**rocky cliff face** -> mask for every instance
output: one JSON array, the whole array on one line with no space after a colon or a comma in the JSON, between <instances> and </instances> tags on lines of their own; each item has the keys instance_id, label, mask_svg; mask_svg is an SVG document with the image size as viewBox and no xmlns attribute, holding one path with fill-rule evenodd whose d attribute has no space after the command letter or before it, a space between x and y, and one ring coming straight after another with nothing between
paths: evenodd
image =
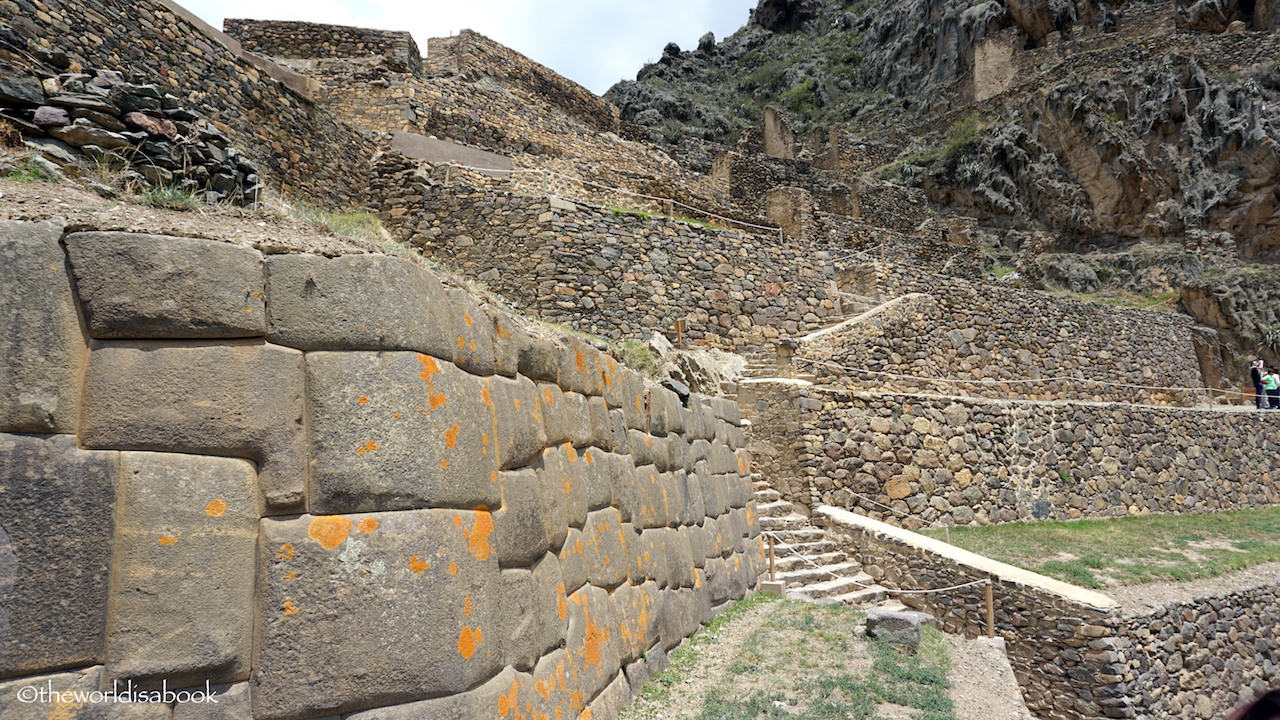
<instances>
[{"instance_id":1,"label":"rocky cliff face","mask_svg":"<svg viewBox=\"0 0 1280 720\"><path fill-rule=\"evenodd\" d=\"M1228 364L1280 341L1273 300L1280 295L1280 191L1275 180L1280 167L1280 43L1273 0L801 0L761 0L748 25L720 43L707 36L693 52L669 44L661 60L608 92L627 122L646 126L670 140L689 135L725 142L759 120L766 104L784 109L799 131L822 125L842 125L869 141L893 141L908 149L895 163L878 171L882 178L923 189L940 210L977 217L993 245L987 250L1020 268L1025 284L1080 293L1181 294L1176 308L1217 329Z\"/></svg>"}]
</instances>

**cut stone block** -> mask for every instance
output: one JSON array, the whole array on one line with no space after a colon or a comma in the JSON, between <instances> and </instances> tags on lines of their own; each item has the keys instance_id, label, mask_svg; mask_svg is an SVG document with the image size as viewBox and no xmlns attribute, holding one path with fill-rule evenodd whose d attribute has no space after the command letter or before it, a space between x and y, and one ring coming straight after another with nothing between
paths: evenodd
<instances>
[{"instance_id":1,"label":"cut stone block","mask_svg":"<svg viewBox=\"0 0 1280 720\"><path fill-rule=\"evenodd\" d=\"M495 373L513 378L518 372L520 351L522 340L516 336L520 322L508 314L494 311L486 310L494 327L494 355Z\"/></svg>"},{"instance_id":2,"label":"cut stone block","mask_svg":"<svg viewBox=\"0 0 1280 720\"><path fill-rule=\"evenodd\" d=\"M0 268L4 268L4 290L0 295L0 431L46 433L71 433L76 431L80 377L83 367L85 345L63 250L59 243L63 228L61 222L51 221L38 223L3 221L0 225Z\"/></svg>"},{"instance_id":3,"label":"cut stone block","mask_svg":"<svg viewBox=\"0 0 1280 720\"><path fill-rule=\"evenodd\" d=\"M20 678L0 683L0 718L7 720L171 720L170 704L162 703L91 702L61 701L59 696L49 697L54 693L89 694L103 689L103 670L100 665L79 670L47 675ZM33 692L22 689L33 685L37 694L30 697L35 701L23 702L21 693ZM230 716L228 720L250 720L246 717ZM220 718L224 716L203 715L199 717Z\"/></svg>"},{"instance_id":4,"label":"cut stone block","mask_svg":"<svg viewBox=\"0 0 1280 720\"><path fill-rule=\"evenodd\" d=\"M567 390L585 395L602 395L604 388L602 369L605 365L605 354L577 337L564 338L564 346L560 349L559 366L559 384Z\"/></svg>"},{"instance_id":5,"label":"cut stone block","mask_svg":"<svg viewBox=\"0 0 1280 720\"><path fill-rule=\"evenodd\" d=\"M916 614L877 609L867 611L866 619L868 636L913 652L919 647L921 636L920 619Z\"/></svg>"},{"instance_id":6,"label":"cut stone block","mask_svg":"<svg viewBox=\"0 0 1280 720\"><path fill-rule=\"evenodd\" d=\"M559 548L569 528L560 495L550 485L543 483L539 472L532 469L516 470L501 473L502 495L502 507L494 513L496 546L500 564L507 567L520 567L529 566L541 559L550 547Z\"/></svg>"},{"instance_id":7,"label":"cut stone block","mask_svg":"<svg viewBox=\"0 0 1280 720\"><path fill-rule=\"evenodd\" d=\"M532 670L539 657L558 646L565 638L567 614L566 598L558 559L549 555L531 571L523 569L502 570L502 610L498 617L504 625L502 632L506 652L505 663L522 670Z\"/></svg>"},{"instance_id":8,"label":"cut stone block","mask_svg":"<svg viewBox=\"0 0 1280 720\"><path fill-rule=\"evenodd\" d=\"M506 717L535 717L530 715L521 714L525 706L533 701L534 690L531 676L508 667L487 682L472 690L452 696L388 706L359 712L344 716L343 720L491 720Z\"/></svg>"},{"instance_id":9,"label":"cut stone block","mask_svg":"<svg viewBox=\"0 0 1280 720\"><path fill-rule=\"evenodd\" d=\"M494 377L486 380L489 393L488 402L495 416L495 431L492 443L497 450L502 470L526 466L537 458L548 443L543 424L537 405L536 388L533 382L525 378L512 379Z\"/></svg>"},{"instance_id":10,"label":"cut stone block","mask_svg":"<svg viewBox=\"0 0 1280 720\"><path fill-rule=\"evenodd\" d=\"M592 698L608 684L622 666L619 651L620 641L617 630L618 624L617 612L607 591L593 585L586 585L568 598L568 630L566 644L570 669L577 680L577 686L582 698Z\"/></svg>"},{"instance_id":11,"label":"cut stone block","mask_svg":"<svg viewBox=\"0 0 1280 720\"><path fill-rule=\"evenodd\" d=\"M566 594L572 594L587 583L592 569L589 564L585 545L583 532L576 528L570 528L563 546L557 556L559 561Z\"/></svg>"},{"instance_id":12,"label":"cut stone block","mask_svg":"<svg viewBox=\"0 0 1280 720\"><path fill-rule=\"evenodd\" d=\"M570 423L567 406L564 400L564 393L560 387L551 383L539 383L536 387L536 400L539 414L542 420L548 445L556 445L570 441L569 428Z\"/></svg>"},{"instance_id":13,"label":"cut stone block","mask_svg":"<svg viewBox=\"0 0 1280 720\"><path fill-rule=\"evenodd\" d=\"M563 493L561 500L565 506L569 525L573 527L582 527L586 519L588 508L588 490L586 476L589 468L585 459L570 443L565 443L560 446L546 449L543 454L544 482L549 483L552 487L561 489Z\"/></svg>"},{"instance_id":14,"label":"cut stone block","mask_svg":"<svg viewBox=\"0 0 1280 720\"><path fill-rule=\"evenodd\" d=\"M588 514L583 533L590 582L594 585L611 589L627 581L629 574L629 555L618 512L615 508L605 508Z\"/></svg>"},{"instance_id":15,"label":"cut stone block","mask_svg":"<svg viewBox=\"0 0 1280 720\"><path fill-rule=\"evenodd\" d=\"M559 374L560 340L535 327L525 325L512 327L512 343L516 346L519 357L519 373L539 383L558 383Z\"/></svg>"},{"instance_id":16,"label":"cut stone block","mask_svg":"<svg viewBox=\"0 0 1280 720\"><path fill-rule=\"evenodd\" d=\"M610 446L614 444L615 440L608 406L602 397L589 397L587 403L589 434L588 444L597 447L612 451Z\"/></svg>"},{"instance_id":17,"label":"cut stone block","mask_svg":"<svg viewBox=\"0 0 1280 720\"><path fill-rule=\"evenodd\" d=\"M318 352L307 354L308 407L314 459L309 509L314 513L397 510L429 507L496 508L501 500L490 396L481 379L428 355L403 352Z\"/></svg>"},{"instance_id":18,"label":"cut stone block","mask_svg":"<svg viewBox=\"0 0 1280 720\"><path fill-rule=\"evenodd\" d=\"M564 392L563 400L565 407L565 417L567 432L567 440L576 447L585 447L591 444L592 434L588 405L588 398L581 394L573 392Z\"/></svg>"},{"instance_id":19,"label":"cut stone block","mask_svg":"<svg viewBox=\"0 0 1280 720\"><path fill-rule=\"evenodd\" d=\"M360 515L304 516L287 520L267 519L262 522L259 559L257 639L253 667L253 717L268 720L299 719L414 701L428 697L464 692L497 673L503 660L499 568L491 543L492 519L489 513L448 510L420 510Z\"/></svg>"},{"instance_id":20,"label":"cut stone block","mask_svg":"<svg viewBox=\"0 0 1280 720\"><path fill-rule=\"evenodd\" d=\"M585 700L578 688L576 676L571 671L569 653L563 647L541 657L534 671L534 686L535 692L528 700L532 703L532 718L577 718L584 707Z\"/></svg>"},{"instance_id":21,"label":"cut stone block","mask_svg":"<svg viewBox=\"0 0 1280 720\"><path fill-rule=\"evenodd\" d=\"M580 468L588 510L596 510L611 506L613 488L610 474L614 468L620 466L615 457L597 448L587 448L579 454L586 466Z\"/></svg>"},{"instance_id":22,"label":"cut stone block","mask_svg":"<svg viewBox=\"0 0 1280 720\"><path fill-rule=\"evenodd\" d=\"M498 371L495 354L496 330L487 313L480 306L471 294L459 289L448 289L447 294L447 309L450 322L446 330L453 343L453 361L461 368L476 375L492 375Z\"/></svg>"},{"instance_id":23,"label":"cut stone block","mask_svg":"<svg viewBox=\"0 0 1280 720\"><path fill-rule=\"evenodd\" d=\"M7 618L0 633L0 678L101 663L103 657L116 487L119 471L118 453L77 450L74 435L39 436L0 434L0 603ZM0 702L11 700L13 695L4 695Z\"/></svg>"},{"instance_id":24,"label":"cut stone block","mask_svg":"<svg viewBox=\"0 0 1280 720\"><path fill-rule=\"evenodd\" d=\"M260 487L269 512L279 513L298 510L302 506L307 470L307 450L304 430L302 352L249 340L214 345L147 342L106 343L91 349L86 377L80 443L89 448L162 451L242 457L258 462Z\"/></svg>"},{"instance_id":25,"label":"cut stone block","mask_svg":"<svg viewBox=\"0 0 1280 720\"><path fill-rule=\"evenodd\" d=\"M620 673L614 680L605 687L596 698L592 700L583 714L591 718L615 718L631 702L632 694L627 678Z\"/></svg>"},{"instance_id":26,"label":"cut stone block","mask_svg":"<svg viewBox=\"0 0 1280 720\"><path fill-rule=\"evenodd\" d=\"M659 589L653 581L636 585L623 585L614 592L614 601L618 616L618 632L620 652L624 661L631 662L640 659L648 648L658 639L657 628L657 605L659 597Z\"/></svg>"},{"instance_id":27,"label":"cut stone block","mask_svg":"<svg viewBox=\"0 0 1280 720\"><path fill-rule=\"evenodd\" d=\"M224 682L248 679L253 622L254 566L260 503L253 464L239 459L160 453L124 452L120 458L121 467L107 651L109 679L165 679L172 688L205 681Z\"/></svg>"},{"instance_id":28,"label":"cut stone block","mask_svg":"<svg viewBox=\"0 0 1280 720\"><path fill-rule=\"evenodd\" d=\"M305 350L412 350L451 360L456 346L451 329L449 298L433 272L407 259L376 255L350 255L333 258L302 254L274 255L266 260L269 333L270 341Z\"/></svg>"},{"instance_id":29,"label":"cut stone block","mask_svg":"<svg viewBox=\"0 0 1280 720\"><path fill-rule=\"evenodd\" d=\"M230 338L266 335L263 256L257 250L214 240L117 232L87 232L68 235L66 243L90 335L96 338Z\"/></svg>"}]
</instances>

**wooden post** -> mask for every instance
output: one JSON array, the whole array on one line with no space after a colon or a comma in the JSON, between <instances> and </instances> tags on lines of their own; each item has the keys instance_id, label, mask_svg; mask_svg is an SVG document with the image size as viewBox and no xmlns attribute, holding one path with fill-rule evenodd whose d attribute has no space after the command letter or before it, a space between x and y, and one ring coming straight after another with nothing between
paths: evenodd
<instances>
[{"instance_id":1,"label":"wooden post","mask_svg":"<svg viewBox=\"0 0 1280 720\"><path fill-rule=\"evenodd\" d=\"M683 339L683 335L685 328L685 318L675 319L674 325L677 336L677 345L681 343Z\"/></svg>"},{"instance_id":2,"label":"wooden post","mask_svg":"<svg viewBox=\"0 0 1280 720\"><path fill-rule=\"evenodd\" d=\"M987 635L993 638L995 637L994 617L993 585L989 579L985 587L986 613Z\"/></svg>"},{"instance_id":3,"label":"wooden post","mask_svg":"<svg viewBox=\"0 0 1280 720\"><path fill-rule=\"evenodd\" d=\"M769 544L769 572L770 582L775 580L776 557L775 554L775 540L773 536L769 534L768 538Z\"/></svg>"}]
</instances>

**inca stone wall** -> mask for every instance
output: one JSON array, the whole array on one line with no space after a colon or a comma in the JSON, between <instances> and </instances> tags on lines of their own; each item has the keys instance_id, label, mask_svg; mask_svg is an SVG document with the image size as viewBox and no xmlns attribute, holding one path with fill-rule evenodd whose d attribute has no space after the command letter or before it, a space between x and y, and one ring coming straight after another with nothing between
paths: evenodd
<instances>
[{"instance_id":1,"label":"inca stone wall","mask_svg":"<svg viewBox=\"0 0 1280 720\"><path fill-rule=\"evenodd\" d=\"M409 32L370 29L292 21L273 21L229 18L224 21L224 31L240 42L245 49L268 57L291 58L360 58L378 55L398 63L402 70L416 74L422 72L422 59L418 46Z\"/></svg>"},{"instance_id":2,"label":"inca stone wall","mask_svg":"<svg viewBox=\"0 0 1280 720\"><path fill-rule=\"evenodd\" d=\"M1233 707L1265 691L1276 674L1280 643L1271 630L1280 619L1280 584L1273 583L1215 593L1141 610L1121 607L1103 595L1000 563L838 508L824 507L817 512L829 535L880 584L890 588L941 588L987 579L992 581L995 631L1003 640L1029 710L1046 719L1124 718L1201 720L1222 717ZM984 585L976 585L935 594L898 595L903 603L936 616L945 630L974 637L986 634Z\"/></svg>"},{"instance_id":3,"label":"inca stone wall","mask_svg":"<svg viewBox=\"0 0 1280 720\"><path fill-rule=\"evenodd\" d=\"M698 343L733 349L763 344L774 338L803 334L840 315L829 288L833 280L823 252L805 245L751 234L586 207L547 197L523 196L431 181L406 168L399 173L381 172L373 208L398 237L419 247L423 253L474 277L537 316L611 339L633 338L653 329L675 339L674 322L685 319L684 336Z\"/></svg>"},{"instance_id":4,"label":"inca stone wall","mask_svg":"<svg viewBox=\"0 0 1280 720\"><path fill-rule=\"evenodd\" d=\"M851 368L919 377L953 379L961 382L929 382L852 372L819 364L813 367L818 377L859 387L970 395L995 398L1134 402L1153 404L1192 405L1207 399L1206 393L1180 389L1204 387L1193 343L1194 322L1184 315L1111 307L925 273L903 265L876 263L878 291L890 298L918 294L930 296L932 305L913 304L896 307L891 329L872 323L847 324L821 342L804 346L799 353L813 360Z\"/></svg>"},{"instance_id":5,"label":"inca stone wall","mask_svg":"<svg viewBox=\"0 0 1280 720\"><path fill-rule=\"evenodd\" d=\"M728 602L747 593L763 568L743 434L734 403L693 394L686 404L585 342L562 338L476 300L411 259L374 255L262 254L254 248L212 240L118 232L66 231L59 223L0 223L0 258L8 271L0 298L0 539L7 579L0 589L7 627L0 640L0 714L4 718L192 717L198 706L25 703L17 693L34 684L59 691L109 689L114 681L201 688L211 682L227 718L297 720L342 715L357 719L611 716L678 643Z\"/></svg>"},{"instance_id":6,"label":"inca stone wall","mask_svg":"<svg viewBox=\"0 0 1280 720\"><path fill-rule=\"evenodd\" d=\"M1107 403L1046 403L834 390L797 383L746 383L739 394L753 424L753 451L783 499L811 507L821 504L857 506L872 517L914 528L926 524L984 524L1036 519L1067 519L1153 513L1194 513L1268 506L1280 502L1280 478L1273 463L1279 449L1276 418L1264 413L1206 410ZM907 517L900 519L864 498L888 506Z\"/></svg>"},{"instance_id":7,"label":"inca stone wall","mask_svg":"<svg viewBox=\"0 0 1280 720\"><path fill-rule=\"evenodd\" d=\"M235 41L203 26L190 14L166 0L144 0L126 5L98 0L45 3L38 0L15 0L0 5L0 17L27 41L28 51L46 50L67 53L94 67L127 68L133 73L165 81L160 93L171 93L209 119L252 159L285 195L298 196L343 207L353 204L353 197L364 187L372 144L303 94L273 78L287 74L282 68L235 47ZM305 77L287 78L295 85L306 86Z\"/></svg>"}]
</instances>

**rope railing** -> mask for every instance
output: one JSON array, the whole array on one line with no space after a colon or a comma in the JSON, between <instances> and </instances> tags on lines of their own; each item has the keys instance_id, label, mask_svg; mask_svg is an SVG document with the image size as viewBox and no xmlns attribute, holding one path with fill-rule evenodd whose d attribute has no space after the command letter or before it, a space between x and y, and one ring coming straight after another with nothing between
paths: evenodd
<instances>
[{"instance_id":1,"label":"rope railing","mask_svg":"<svg viewBox=\"0 0 1280 720\"><path fill-rule=\"evenodd\" d=\"M446 166L475 172L517 174L538 174L548 177L553 177L575 182L598 189L666 204L672 208L679 207L707 217L748 228L778 233L779 238L785 238L783 228L779 226L765 226L725 216L669 198L665 198L607 185L545 169L519 169L483 168L450 161ZM669 219L677 219L670 215L660 216Z\"/></svg>"}]
</instances>

